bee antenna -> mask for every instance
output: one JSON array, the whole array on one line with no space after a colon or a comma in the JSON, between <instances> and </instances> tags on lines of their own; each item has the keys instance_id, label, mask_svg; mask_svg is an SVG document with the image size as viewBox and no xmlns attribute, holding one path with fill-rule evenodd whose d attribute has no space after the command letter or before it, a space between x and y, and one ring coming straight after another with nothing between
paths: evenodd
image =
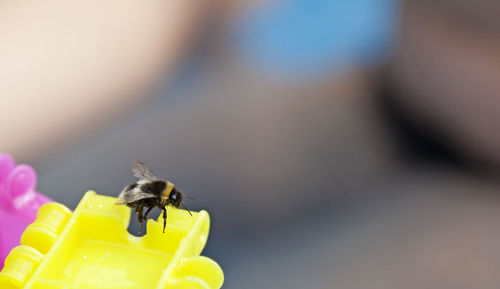
<instances>
[{"instance_id":1,"label":"bee antenna","mask_svg":"<svg viewBox=\"0 0 500 289\"><path fill-rule=\"evenodd\" d=\"M191 217L192 215L192 214L188 208L184 205L184 202L181 203L183 207L187 210L190 215Z\"/></svg>"},{"instance_id":2,"label":"bee antenna","mask_svg":"<svg viewBox=\"0 0 500 289\"><path fill-rule=\"evenodd\" d=\"M185 197L191 200L197 200L195 198L185 195Z\"/></svg>"}]
</instances>

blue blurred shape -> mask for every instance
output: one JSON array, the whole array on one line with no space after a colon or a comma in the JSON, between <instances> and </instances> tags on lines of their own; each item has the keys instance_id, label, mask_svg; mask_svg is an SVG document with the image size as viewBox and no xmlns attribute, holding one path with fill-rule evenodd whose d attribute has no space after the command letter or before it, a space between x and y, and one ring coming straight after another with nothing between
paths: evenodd
<instances>
[{"instance_id":1,"label":"blue blurred shape","mask_svg":"<svg viewBox=\"0 0 500 289\"><path fill-rule=\"evenodd\" d=\"M260 69L274 71L281 74L305 76L338 70L347 66L360 65L373 65L381 62L388 56L393 39L399 3L397 0L271 0L248 12L236 30L238 44L243 50L250 63L257 64Z\"/></svg>"}]
</instances>

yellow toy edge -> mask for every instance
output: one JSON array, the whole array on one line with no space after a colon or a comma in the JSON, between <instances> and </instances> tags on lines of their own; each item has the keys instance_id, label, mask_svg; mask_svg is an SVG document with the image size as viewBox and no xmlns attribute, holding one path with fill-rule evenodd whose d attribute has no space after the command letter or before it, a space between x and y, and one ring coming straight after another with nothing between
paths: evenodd
<instances>
[{"instance_id":1,"label":"yellow toy edge","mask_svg":"<svg viewBox=\"0 0 500 289\"><path fill-rule=\"evenodd\" d=\"M203 234L207 235L210 226L210 219L208 213L202 209L197 215L197 219L189 232L179 246L170 263L165 270L165 271L156 288L160 289L169 288L169 282L173 280L173 276L176 268L181 263L183 259L198 256L201 252L206 244L207 236L197 245L198 238ZM62 244L63 240L66 238L71 227L70 224L76 221L74 220L80 216L81 208L87 204L89 198L98 195L93 191L87 191L77 207L65 225L59 236L46 255L44 255L41 261L23 288L28 288L32 287L35 280L39 279L39 275L43 272L46 267L48 262L52 259L54 254ZM212 262L216 272L218 273L219 287L222 285L224 278L223 273L219 266L213 260L206 258ZM194 254L187 252L192 247ZM202 230L207 232L202 232Z\"/></svg>"},{"instance_id":2,"label":"yellow toy edge","mask_svg":"<svg viewBox=\"0 0 500 289\"><path fill-rule=\"evenodd\" d=\"M38 279L39 275L43 272L48 263L53 257L57 250L61 245L67 235L71 227L67 225L73 223L80 213L80 208L84 206L87 202L88 198L97 194L93 191L87 191L84 195L82 199L77 207L64 227L59 236L46 255L43 257L41 262L38 267L29 279L24 288L28 288L32 287L33 282Z\"/></svg>"},{"instance_id":3,"label":"yellow toy edge","mask_svg":"<svg viewBox=\"0 0 500 289\"><path fill-rule=\"evenodd\" d=\"M208 222L209 227L209 217L207 211L200 211L197 219L191 230L179 246L179 248L176 252L172 259L172 261L167 268L162 278L161 278L157 288L160 289L167 288L169 280L171 280L173 274L176 267L181 261L182 257L192 257L190 256L186 256L187 250L190 244L190 243L194 242L196 238L199 234L201 230L202 226L204 222ZM205 245L203 243L202 250Z\"/></svg>"}]
</instances>

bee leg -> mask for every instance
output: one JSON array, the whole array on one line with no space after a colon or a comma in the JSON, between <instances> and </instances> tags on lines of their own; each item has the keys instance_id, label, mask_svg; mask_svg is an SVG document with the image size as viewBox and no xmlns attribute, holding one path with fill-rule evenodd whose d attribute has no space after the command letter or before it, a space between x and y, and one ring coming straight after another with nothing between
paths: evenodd
<instances>
[{"instance_id":1,"label":"bee leg","mask_svg":"<svg viewBox=\"0 0 500 289\"><path fill-rule=\"evenodd\" d=\"M166 224L167 214L166 208L165 207L161 210L163 210L163 233L165 233Z\"/></svg>"},{"instance_id":2,"label":"bee leg","mask_svg":"<svg viewBox=\"0 0 500 289\"><path fill-rule=\"evenodd\" d=\"M146 211L144 215L143 216L143 222L144 220L147 224L147 216L149 212L153 209L153 207L149 207Z\"/></svg>"},{"instance_id":3,"label":"bee leg","mask_svg":"<svg viewBox=\"0 0 500 289\"><path fill-rule=\"evenodd\" d=\"M140 234L142 232L143 226L143 208L142 206L138 206L137 208L136 206L135 212L137 215L140 226L140 229L138 233Z\"/></svg>"}]
</instances>

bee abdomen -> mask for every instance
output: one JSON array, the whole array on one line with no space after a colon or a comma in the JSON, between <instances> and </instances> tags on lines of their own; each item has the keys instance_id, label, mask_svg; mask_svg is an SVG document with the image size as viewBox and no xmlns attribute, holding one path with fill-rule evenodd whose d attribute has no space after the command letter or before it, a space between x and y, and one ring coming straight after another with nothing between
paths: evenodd
<instances>
[{"instance_id":1,"label":"bee abdomen","mask_svg":"<svg viewBox=\"0 0 500 289\"><path fill-rule=\"evenodd\" d=\"M137 183L133 183L129 185L123 190L126 191L130 191L137 187L138 185Z\"/></svg>"}]
</instances>

